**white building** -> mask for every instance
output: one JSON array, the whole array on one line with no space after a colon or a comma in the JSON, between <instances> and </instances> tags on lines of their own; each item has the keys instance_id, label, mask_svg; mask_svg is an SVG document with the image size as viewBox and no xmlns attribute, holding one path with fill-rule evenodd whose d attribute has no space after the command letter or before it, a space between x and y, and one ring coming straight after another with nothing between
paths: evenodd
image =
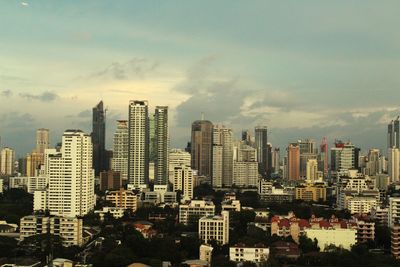
<instances>
[{"instance_id":1,"label":"white building","mask_svg":"<svg viewBox=\"0 0 400 267\"><path fill-rule=\"evenodd\" d=\"M187 166L191 166L191 157L190 153L185 151L181 149L171 149L169 152L169 182L173 184L174 184L174 169L176 166L180 166L182 165Z\"/></svg>"},{"instance_id":2,"label":"white building","mask_svg":"<svg viewBox=\"0 0 400 267\"><path fill-rule=\"evenodd\" d=\"M149 128L148 105L148 101L133 100L129 102L129 137L128 160L128 182L138 188L142 185L147 185L149 180Z\"/></svg>"},{"instance_id":3,"label":"white building","mask_svg":"<svg viewBox=\"0 0 400 267\"><path fill-rule=\"evenodd\" d=\"M270 253L269 248L265 247L263 244L259 244L254 246L247 246L243 244L238 244L229 248L229 253L230 259L231 261L240 262L253 262L257 264L268 261L269 253Z\"/></svg>"},{"instance_id":4,"label":"white building","mask_svg":"<svg viewBox=\"0 0 400 267\"><path fill-rule=\"evenodd\" d=\"M48 190L44 189L42 190L38 190L34 191L33 212L39 211L44 211L48 210Z\"/></svg>"},{"instance_id":5,"label":"white building","mask_svg":"<svg viewBox=\"0 0 400 267\"><path fill-rule=\"evenodd\" d=\"M377 199L373 197L367 197L357 196L353 198L352 198L347 201L347 208L350 212L352 214L366 214L371 213L372 209L377 207Z\"/></svg>"},{"instance_id":6,"label":"white building","mask_svg":"<svg viewBox=\"0 0 400 267\"><path fill-rule=\"evenodd\" d=\"M212 183L214 187L231 186L233 183L233 130L220 125L215 125L213 128L213 162Z\"/></svg>"},{"instance_id":7,"label":"white building","mask_svg":"<svg viewBox=\"0 0 400 267\"><path fill-rule=\"evenodd\" d=\"M7 146L0 151L0 174L9 176L14 174L15 168L15 151Z\"/></svg>"},{"instance_id":8,"label":"white building","mask_svg":"<svg viewBox=\"0 0 400 267\"><path fill-rule=\"evenodd\" d=\"M390 180L390 182L396 182L400 181L400 149L398 148L389 148L388 151L388 172Z\"/></svg>"},{"instance_id":9,"label":"white building","mask_svg":"<svg viewBox=\"0 0 400 267\"><path fill-rule=\"evenodd\" d=\"M307 237L314 240L314 238L318 240L318 246L322 252L326 247L332 244L338 247L341 247L345 249L350 250L352 246L356 244L357 240L357 229L344 229L340 228L334 229L333 228L327 229L322 228L318 229L312 229L306 228L304 231Z\"/></svg>"},{"instance_id":10,"label":"white building","mask_svg":"<svg viewBox=\"0 0 400 267\"><path fill-rule=\"evenodd\" d=\"M186 224L193 223L197 223L198 219L205 216L214 215L215 213L215 207L214 203L210 201L200 200L192 200L188 202L179 206L179 223Z\"/></svg>"},{"instance_id":11,"label":"white building","mask_svg":"<svg viewBox=\"0 0 400 267\"><path fill-rule=\"evenodd\" d=\"M32 194L37 190L42 190L46 188L47 186L48 180L46 176L36 176L34 177L10 177L9 180L9 187L12 188L18 188L26 190L28 193Z\"/></svg>"},{"instance_id":12,"label":"white building","mask_svg":"<svg viewBox=\"0 0 400 267\"><path fill-rule=\"evenodd\" d=\"M199 221L198 226L199 224L199 239L204 241L207 245L209 241L214 240L222 245L229 243L229 211L222 211L220 215L213 215L202 217Z\"/></svg>"},{"instance_id":13,"label":"white building","mask_svg":"<svg viewBox=\"0 0 400 267\"><path fill-rule=\"evenodd\" d=\"M93 209L95 205L94 180L94 171L92 168L92 156L93 152L92 145L91 136L82 132L81 130L66 130L62 137L62 146L59 152L52 149L48 149L45 154L46 174L48 178L48 187L46 195L41 193L41 197L46 196L47 208L52 215L67 216L73 217L76 216L83 216ZM34 207L39 207L39 204L34 203ZM43 203L43 199L39 200Z\"/></svg>"},{"instance_id":14,"label":"white building","mask_svg":"<svg viewBox=\"0 0 400 267\"><path fill-rule=\"evenodd\" d=\"M63 246L72 246L74 245L79 246L83 245L83 220L78 218L68 217L50 217L34 215L30 215L21 218L20 223L20 237L21 241L27 237L39 234L44 234L49 233L54 235L59 236L63 239Z\"/></svg>"},{"instance_id":15,"label":"white building","mask_svg":"<svg viewBox=\"0 0 400 267\"><path fill-rule=\"evenodd\" d=\"M173 192L180 191L182 192L182 199L185 200L191 200L193 197L193 190L194 186L193 171L190 166L186 165L179 165L181 166L174 165L173 174Z\"/></svg>"},{"instance_id":16,"label":"white building","mask_svg":"<svg viewBox=\"0 0 400 267\"><path fill-rule=\"evenodd\" d=\"M390 197L389 199L389 203L388 222L388 226L391 227L398 221L400 220L400 197Z\"/></svg>"},{"instance_id":17,"label":"white building","mask_svg":"<svg viewBox=\"0 0 400 267\"><path fill-rule=\"evenodd\" d=\"M113 148L112 169L115 171L119 171L122 179L126 182L128 175L128 153L129 141L128 124L128 120L117 120L117 128L114 134L113 141Z\"/></svg>"},{"instance_id":18,"label":"white building","mask_svg":"<svg viewBox=\"0 0 400 267\"><path fill-rule=\"evenodd\" d=\"M116 219L122 218L124 214L125 210L124 208L116 207L103 207L102 210L95 210L94 212L95 214L99 214L101 220L103 220L105 215L108 214L109 214Z\"/></svg>"}]
</instances>

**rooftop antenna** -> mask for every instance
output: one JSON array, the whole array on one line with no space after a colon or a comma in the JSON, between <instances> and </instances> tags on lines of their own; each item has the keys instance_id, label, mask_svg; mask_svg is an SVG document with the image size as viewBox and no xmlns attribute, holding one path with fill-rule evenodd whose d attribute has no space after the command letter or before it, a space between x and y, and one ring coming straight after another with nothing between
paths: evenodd
<instances>
[{"instance_id":1,"label":"rooftop antenna","mask_svg":"<svg viewBox=\"0 0 400 267\"><path fill-rule=\"evenodd\" d=\"M204 112L201 112L201 120L204 120Z\"/></svg>"}]
</instances>

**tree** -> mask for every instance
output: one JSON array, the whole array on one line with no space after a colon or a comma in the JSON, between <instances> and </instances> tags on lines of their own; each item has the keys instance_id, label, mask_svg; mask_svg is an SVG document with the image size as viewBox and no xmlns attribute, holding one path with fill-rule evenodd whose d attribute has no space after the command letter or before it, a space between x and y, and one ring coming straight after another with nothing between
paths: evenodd
<instances>
[{"instance_id":1,"label":"tree","mask_svg":"<svg viewBox=\"0 0 400 267\"><path fill-rule=\"evenodd\" d=\"M0 258L3 257L7 257L11 255L13 255L13 253L17 246L17 241L13 238L0 236Z\"/></svg>"},{"instance_id":2,"label":"tree","mask_svg":"<svg viewBox=\"0 0 400 267\"><path fill-rule=\"evenodd\" d=\"M313 240L309 238L304 235L301 235L299 238L299 247L303 253L316 252L317 252L320 250L318 246L318 242L317 239L313 238L315 239Z\"/></svg>"}]
</instances>

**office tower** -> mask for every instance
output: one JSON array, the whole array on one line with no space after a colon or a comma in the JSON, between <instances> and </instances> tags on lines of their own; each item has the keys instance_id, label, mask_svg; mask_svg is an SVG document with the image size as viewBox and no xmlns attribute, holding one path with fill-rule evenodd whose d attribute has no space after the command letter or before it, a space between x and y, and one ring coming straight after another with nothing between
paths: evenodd
<instances>
[{"instance_id":1,"label":"office tower","mask_svg":"<svg viewBox=\"0 0 400 267\"><path fill-rule=\"evenodd\" d=\"M298 140L297 143L298 147L299 145L300 153L300 175L301 179L306 179L307 165L308 160L313 159L317 159L317 150L315 141L310 139L307 139L303 140Z\"/></svg>"},{"instance_id":2,"label":"office tower","mask_svg":"<svg viewBox=\"0 0 400 267\"><path fill-rule=\"evenodd\" d=\"M155 172L154 179L155 184L162 185L167 185L168 183L168 122L168 106L157 106L155 109L155 113L154 117L155 123L155 149L156 153L155 162Z\"/></svg>"},{"instance_id":3,"label":"office tower","mask_svg":"<svg viewBox=\"0 0 400 267\"><path fill-rule=\"evenodd\" d=\"M358 163L359 149L357 148L350 142L343 143L342 141L338 140L335 143L335 147L331 148L331 171L336 172L334 173L341 172L345 172L352 169L358 168Z\"/></svg>"},{"instance_id":4,"label":"office tower","mask_svg":"<svg viewBox=\"0 0 400 267\"><path fill-rule=\"evenodd\" d=\"M54 149L46 151L46 173L48 177L48 187L46 199L47 207L51 214L63 216L84 216L95 207L94 178L94 173L92 159L93 150L92 145L91 136L79 130L66 130L62 137L62 145L60 153Z\"/></svg>"},{"instance_id":5,"label":"office tower","mask_svg":"<svg viewBox=\"0 0 400 267\"><path fill-rule=\"evenodd\" d=\"M400 181L400 149L396 148L389 148L388 151L388 173L390 181L391 182L396 182Z\"/></svg>"},{"instance_id":6,"label":"office tower","mask_svg":"<svg viewBox=\"0 0 400 267\"><path fill-rule=\"evenodd\" d=\"M129 140L128 163L128 182L136 187L148 184L149 172L149 131L148 108L148 101L131 100L129 104Z\"/></svg>"},{"instance_id":7,"label":"office tower","mask_svg":"<svg viewBox=\"0 0 400 267\"><path fill-rule=\"evenodd\" d=\"M245 143L243 144L250 145L251 145L252 141L251 140L251 135L249 130L242 130L242 136L241 140Z\"/></svg>"},{"instance_id":8,"label":"office tower","mask_svg":"<svg viewBox=\"0 0 400 267\"><path fill-rule=\"evenodd\" d=\"M204 120L199 120L192 123L191 138L191 168L198 171L198 175L212 177L212 166L213 140L212 142L213 134L213 125L210 121Z\"/></svg>"},{"instance_id":9,"label":"office tower","mask_svg":"<svg viewBox=\"0 0 400 267\"><path fill-rule=\"evenodd\" d=\"M245 144L246 143L240 143L235 149L235 153L233 171L233 183L237 186L246 187L250 186L254 187L258 185L258 164L256 158L257 150L254 148Z\"/></svg>"},{"instance_id":10,"label":"office tower","mask_svg":"<svg viewBox=\"0 0 400 267\"><path fill-rule=\"evenodd\" d=\"M93 149L93 166L95 170L95 175L98 176L100 172L108 169L106 156L105 145L105 112L103 106L103 101L100 101L92 110L92 132L91 137L92 135Z\"/></svg>"},{"instance_id":11,"label":"office tower","mask_svg":"<svg viewBox=\"0 0 400 267\"><path fill-rule=\"evenodd\" d=\"M268 141L267 126L259 126L255 127L255 138L257 153L257 159L259 166L259 172L263 177L267 177L269 174L269 170L268 161L269 163L268 154Z\"/></svg>"},{"instance_id":12,"label":"office tower","mask_svg":"<svg viewBox=\"0 0 400 267\"><path fill-rule=\"evenodd\" d=\"M14 175L15 169L15 151L12 149L8 147L6 147L2 149L0 153L0 174L2 175L11 176L9 175Z\"/></svg>"},{"instance_id":13,"label":"office tower","mask_svg":"<svg viewBox=\"0 0 400 267\"><path fill-rule=\"evenodd\" d=\"M381 173L380 164L380 157L381 157L379 149L370 149L368 153L368 160L366 164L366 174L371 176L376 175Z\"/></svg>"},{"instance_id":14,"label":"office tower","mask_svg":"<svg viewBox=\"0 0 400 267\"><path fill-rule=\"evenodd\" d=\"M329 169L328 168L328 142L326 137L324 137L320 145L320 151L318 157L318 165L319 171L323 172L325 178L326 177L327 177Z\"/></svg>"},{"instance_id":15,"label":"office tower","mask_svg":"<svg viewBox=\"0 0 400 267\"><path fill-rule=\"evenodd\" d=\"M233 182L233 134L232 130L223 126L218 125L213 128L213 148L212 183L214 187L231 186Z\"/></svg>"},{"instance_id":16,"label":"office tower","mask_svg":"<svg viewBox=\"0 0 400 267\"><path fill-rule=\"evenodd\" d=\"M274 148L274 150L272 152L272 163L271 165L273 173L278 174L280 169L280 148Z\"/></svg>"},{"instance_id":17,"label":"office tower","mask_svg":"<svg viewBox=\"0 0 400 267\"><path fill-rule=\"evenodd\" d=\"M45 149L49 148L49 130L47 129L41 128L36 130L36 150L35 152L39 153L44 154Z\"/></svg>"},{"instance_id":18,"label":"office tower","mask_svg":"<svg viewBox=\"0 0 400 267\"><path fill-rule=\"evenodd\" d=\"M174 166L173 173L174 182L173 183L173 190L174 192L179 191L181 191L183 200L189 200L193 199L193 191L194 185L193 176L193 172L190 166L184 165L183 164L179 166Z\"/></svg>"},{"instance_id":19,"label":"office tower","mask_svg":"<svg viewBox=\"0 0 400 267\"><path fill-rule=\"evenodd\" d=\"M117 120L117 128L114 134L113 141L113 149L112 166L112 170L119 172L123 181L126 181L128 176L128 155L129 141L128 124L128 120Z\"/></svg>"},{"instance_id":20,"label":"office tower","mask_svg":"<svg viewBox=\"0 0 400 267\"><path fill-rule=\"evenodd\" d=\"M307 162L307 164L306 179L310 181L314 181L318 180L317 171L318 173L318 161L315 159L309 159Z\"/></svg>"},{"instance_id":21,"label":"office tower","mask_svg":"<svg viewBox=\"0 0 400 267\"><path fill-rule=\"evenodd\" d=\"M300 178L300 148L298 144L289 144L288 148L287 149L287 175L289 180L299 180Z\"/></svg>"},{"instance_id":22,"label":"office tower","mask_svg":"<svg viewBox=\"0 0 400 267\"><path fill-rule=\"evenodd\" d=\"M122 183L121 175L119 171L110 170L108 171L104 171L100 172L100 190L104 191L109 190L117 189L121 188L123 184Z\"/></svg>"},{"instance_id":23,"label":"office tower","mask_svg":"<svg viewBox=\"0 0 400 267\"><path fill-rule=\"evenodd\" d=\"M400 122L399 115L396 119L391 121L392 122L388 124L388 138L387 142L388 144L388 148L393 148L391 147L400 148Z\"/></svg>"}]
</instances>

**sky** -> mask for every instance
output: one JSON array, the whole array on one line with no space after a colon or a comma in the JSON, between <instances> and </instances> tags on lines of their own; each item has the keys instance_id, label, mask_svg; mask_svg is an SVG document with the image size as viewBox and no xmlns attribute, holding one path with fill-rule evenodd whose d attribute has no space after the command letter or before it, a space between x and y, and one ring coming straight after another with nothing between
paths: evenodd
<instances>
[{"instance_id":1,"label":"sky","mask_svg":"<svg viewBox=\"0 0 400 267\"><path fill-rule=\"evenodd\" d=\"M2 146L13 147L20 157L34 148L36 128L49 128L52 144L58 142L65 129L77 128L91 132L91 109L102 99L107 107L107 147L112 149L112 136L118 119L126 119L129 100L148 100L152 112L156 105L168 105L171 147L184 148L190 137L190 124L204 113L206 119L232 128L238 138L242 129L253 130L255 125L267 125L269 129L269 140L274 147L286 147L288 143L299 139L312 138L319 142L325 135L331 144L335 139L350 140L365 152L374 147L386 149L386 125L400 113L400 37L398 33L400 1L343 0L333 1L308 0L300 1L244 1L216 0L188 1L99 1L8 0L0 2L0 133Z\"/></svg>"}]
</instances>

